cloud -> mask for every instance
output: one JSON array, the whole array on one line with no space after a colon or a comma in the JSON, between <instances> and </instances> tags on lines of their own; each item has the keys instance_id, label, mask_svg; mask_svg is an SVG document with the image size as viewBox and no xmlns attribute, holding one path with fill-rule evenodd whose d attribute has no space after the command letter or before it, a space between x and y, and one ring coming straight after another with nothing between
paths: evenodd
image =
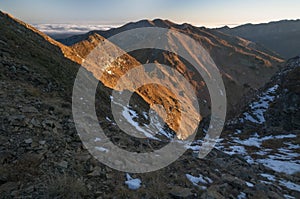
<instances>
[{"instance_id":1,"label":"cloud","mask_svg":"<svg viewBox=\"0 0 300 199\"><path fill-rule=\"evenodd\" d=\"M106 30L119 26L113 25L93 25L89 24L85 25L69 24L35 24L34 27L35 27L39 30L47 34L59 34L72 33L79 34L88 32L94 30Z\"/></svg>"}]
</instances>

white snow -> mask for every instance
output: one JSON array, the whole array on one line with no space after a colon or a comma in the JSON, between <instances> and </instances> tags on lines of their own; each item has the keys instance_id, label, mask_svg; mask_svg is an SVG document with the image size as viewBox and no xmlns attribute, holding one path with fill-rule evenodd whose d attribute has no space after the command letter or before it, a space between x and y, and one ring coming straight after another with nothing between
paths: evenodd
<instances>
[{"instance_id":1,"label":"white snow","mask_svg":"<svg viewBox=\"0 0 300 199\"><path fill-rule=\"evenodd\" d=\"M217 146L217 149L221 150L225 153L231 155L238 154L243 155L245 160L250 164L253 164L255 162L252 157L248 155L247 151L244 146L232 145L227 148L223 147L225 146L219 145L221 146Z\"/></svg>"},{"instance_id":2,"label":"white snow","mask_svg":"<svg viewBox=\"0 0 300 199\"><path fill-rule=\"evenodd\" d=\"M257 155L264 156L270 153L270 151L273 151L270 149L260 149L262 150L254 153Z\"/></svg>"},{"instance_id":3,"label":"white snow","mask_svg":"<svg viewBox=\"0 0 300 199\"><path fill-rule=\"evenodd\" d=\"M287 199L295 199L295 197L285 194L284 193L284 197Z\"/></svg>"},{"instance_id":4,"label":"white snow","mask_svg":"<svg viewBox=\"0 0 300 199\"><path fill-rule=\"evenodd\" d=\"M151 114L150 120L151 119L150 125L148 125L144 124L142 128L138 122L134 121L134 119L139 117L139 115L133 110L129 107L125 106L121 103L115 101L113 96L110 96L111 102L118 106L121 106L123 109L122 113L121 113L123 118L132 126L139 132L142 133L145 137L156 140L161 140L158 138L154 136L159 133L160 134L165 136L170 139L172 139L174 134L164 131L163 126L164 122L160 122L158 116L155 111L148 113ZM146 112L142 112L143 116L147 119L149 119L149 118ZM120 123L124 120L119 119Z\"/></svg>"},{"instance_id":5,"label":"white snow","mask_svg":"<svg viewBox=\"0 0 300 199\"><path fill-rule=\"evenodd\" d=\"M258 180L261 182L265 184L272 184L272 182L262 180Z\"/></svg>"},{"instance_id":6,"label":"white snow","mask_svg":"<svg viewBox=\"0 0 300 199\"><path fill-rule=\"evenodd\" d=\"M141 186L141 180L138 178L135 179L131 177L128 173L126 173L126 177L127 181L126 179L125 183L128 187L128 188L132 190L136 190L140 188Z\"/></svg>"},{"instance_id":7,"label":"white snow","mask_svg":"<svg viewBox=\"0 0 300 199\"><path fill-rule=\"evenodd\" d=\"M279 183L279 184L284 186L289 189L292 190L300 192L300 185L298 184L292 183L294 182L284 180L280 180Z\"/></svg>"},{"instance_id":8,"label":"white snow","mask_svg":"<svg viewBox=\"0 0 300 199\"><path fill-rule=\"evenodd\" d=\"M245 140L234 139L234 142L247 146L253 146L260 147L261 143L261 141L256 137L251 137Z\"/></svg>"},{"instance_id":9,"label":"white snow","mask_svg":"<svg viewBox=\"0 0 300 199\"><path fill-rule=\"evenodd\" d=\"M145 130L139 126L138 122L134 121L133 119L137 117L138 117L137 113L134 111L128 108L129 107L124 107L123 111L122 112L123 117L127 120L127 122L131 124L137 131L144 133L145 136L149 138L153 138L154 140L154 136L150 133Z\"/></svg>"},{"instance_id":10,"label":"white snow","mask_svg":"<svg viewBox=\"0 0 300 199\"><path fill-rule=\"evenodd\" d=\"M260 163L269 168L277 172L282 172L288 174L293 174L300 171L300 159L299 161L300 154L293 150L298 148L298 146L290 143L286 141L283 146L276 149L265 148L261 147L263 142L269 140L276 140L293 138L297 138L297 134L286 134L278 135L260 136L256 133L247 139L241 140L238 136L230 137L231 141L227 142L225 146L223 142L221 146L217 146L217 148L230 155L237 154L243 155L246 161L251 164L254 163ZM252 151L248 152L245 147L254 146L259 149L256 151ZM257 155L263 156L263 158L257 158ZM255 160L250 156L255 155Z\"/></svg>"},{"instance_id":11,"label":"white snow","mask_svg":"<svg viewBox=\"0 0 300 199\"><path fill-rule=\"evenodd\" d=\"M208 184L214 182L208 177L206 177L200 174L199 173L199 177L196 177L189 174L186 174L187 179L188 179L193 185L198 186L198 183L204 184Z\"/></svg>"},{"instance_id":12,"label":"white snow","mask_svg":"<svg viewBox=\"0 0 300 199\"><path fill-rule=\"evenodd\" d=\"M201 147L202 146L196 145L192 145L194 146L188 145L183 146L187 149L190 149L194 151L199 151Z\"/></svg>"},{"instance_id":13,"label":"white snow","mask_svg":"<svg viewBox=\"0 0 300 199\"><path fill-rule=\"evenodd\" d=\"M274 175L268 174L259 174L262 176L266 178L270 181L275 181L276 179Z\"/></svg>"},{"instance_id":14,"label":"white snow","mask_svg":"<svg viewBox=\"0 0 300 199\"><path fill-rule=\"evenodd\" d=\"M95 149L101 152L108 152L109 150L103 147L95 147Z\"/></svg>"},{"instance_id":15,"label":"white snow","mask_svg":"<svg viewBox=\"0 0 300 199\"><path fill-rule=\"evenodd\" d=\"M285 143L283 144L288 145L288 149L299 149L300 147L300 145L298 144L294 145L296 144L289 143Z\"/></svg>"},{"instance_id":16,"label":"white snow","mask_svg":"<svg viewBox=\"0 0 300 199\"><path fill-rule=\"evenodd\" d=\"M288 135L283 135L271 136L274 137L276 139L290 138L295 138L298 136L294 134L286 134Z\"/></svg>"},{"instance_id":17,"label":"white snow","mask_svg":"<svg viewBox=\"0 0 300 199\"><path fill-rule=\"evenodd\" d=\"M219 92L220 90L220 95L223 96L224 96L224 94L222 90L220 88Z\"/></svg>"},{"instance_id":18,"label":"white snow","mask_svg":"<svg viewBox=\"0 0 300 199\"><path fill-rule=\"evenodd\" d=\"M267 109L268 109L270 102L272 102L275 98L275 93L279 86L277 85L275 85L267 90L267 91L262 93L259 97L258 101L252 103L250 106L251 111L243 113L244 119L245 119L254 123L256 123L261 124L265 122L264 114Z\"/></svg>"},{"instance_id":19,"label":"white snow","mask_svg":"<svg viewBox=\"0 0 300 199\"><path fill-rule=\"evenodd\" d=\"M245 147L241 146L230 146L229 149L231 150L223 151L226 153L230 155L237 154L247 154Z\"/></svg>"},{"instance_id":20,"label":"white snow","mask_svg":"<svg viewBox=\"0 0 300 199\"><path fill-rule=\"evenodd\" d=\"M246 181L246 185L249 187L254 187L254 184L251 183Z\"/></svg>"},{"instance_id":21,"label":"white snow","mask_svg":"<svg viewBox=\"0 0 300 199\"><path fill-rule=\"evenodd\" d=\"M144 112L142 113L146 120L148 119L148 115L147 114L149 113L146 112Z\"/></svg>"},{"instance_id":22,"label":"white snow","mask_svg":"<svg viewBox=\"0 0 300 199\"><path fill-rule=\"evenodd\" d=\"M273 170L278 172L282 172L288 174L293 174L297 172L300 172L300 163L293 162L289 161L276 160L268 158L264 159L257 159L256 161L260 163L261 163L267 167L271 168Z\"/></svg>"},{"instance_id":23,"label":"white snow","mask_svg":"<svg viewBox=\"0 0 300 199\"><path fill-rule=\"evenodd\" d=\"M279 139L290 138L294 138L298 137L294 134L281 135L271 136L267 136L259 138L258 134L256 133L251 137L247 139L243 140L241 140L238 138L234 138L234 142L247 146L253 146L260 147L263 141L274 139Z\"/></svg>"},{"instance_id":24,"label":"white snow","mask_svg":"<svg viewBox=\"0 0 300 199\"><path fill-rule=\"evenodd\" d=\"M259 123L259 121L258 121L252 117L249 113L245 112L247 113L243 113L245 119L254 123Z\"/></svg>"},{"instance_id":25,"label":"white snow","mask_svg":"<svg viewBox=\"0 0 300 199\"><path fill-rule=\"evenodd\" d=\"M236 129L235 132L235 134L240 134L242 131L238 129Z\"/></svg>"},{"instance_id":26,"label":"white snow","mask_svg":"<svg viewBox=\"0 0 300 199\"><path fill-rule=\"evenodd\" d=\"M110 70L106 70L107 73L111 75L114 73Z\"/></svg>"},{"instance_id":27,"label":"white snow","mask_svg":"<svg viewBox=\"0 0 300 199\"><path fill-rule=\"evenodd\" d=\"M246 199L246 194L244 192L240 192L240 193L237 197L237 199Z\"/></svg>"}]
</instances>

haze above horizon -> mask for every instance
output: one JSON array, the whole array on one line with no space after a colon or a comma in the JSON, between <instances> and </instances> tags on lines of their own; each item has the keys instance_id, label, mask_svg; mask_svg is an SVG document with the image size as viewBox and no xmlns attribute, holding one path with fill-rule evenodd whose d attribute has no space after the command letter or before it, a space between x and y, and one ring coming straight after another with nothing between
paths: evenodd
<instances>
[{"instance_id":1,"label":"haze above horizon","mask_svg":"<svg viewBox=\"0 0 300 199\"><path fill-rule=\"evenodd\" d=\"M125 1L119 0L113 0L109 1L101 0L92 0L88 1L74 0L53 0L49 1L31 0L26 0L22 1L12 0L6 1L0 0L0 10L7 12L24 21L31 24L54 23L87 24L95 24L118 25L133 21L138 21L142 19L154 19L156 18L167 19L176 23L189 23L196 26L217 27L228 25L233 26L249 23L259 23L289 19L299 19L300 15L298 9L300 6L300 1L294 0L290 0L282 1L278 0L268 1L261 1L257 0L247 1L230 0L226 1L218 0L213 1L201 0L191 0L187 1L173 0L129 0Z\"/></svg>"}]
</instances>

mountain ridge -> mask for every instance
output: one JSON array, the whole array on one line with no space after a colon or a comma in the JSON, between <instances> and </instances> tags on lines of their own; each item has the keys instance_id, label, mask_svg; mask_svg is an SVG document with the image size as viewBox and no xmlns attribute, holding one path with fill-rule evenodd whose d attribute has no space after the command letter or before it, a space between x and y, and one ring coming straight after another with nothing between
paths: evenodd
<instances>
[{"instance_id":1,"label":"mountain ridge","mask_svg":"<svg viewBox=\"0 0 300 199\"><path fill-rule=\"evenodd\" d=\"M214 29L224 33L242 37L250 40L254 42L259 43L265 47L277 53L286 59L297 56L300 53L298 49L299 49L300 43L298 38L300 37L300 18L295 20L287 20L275 21L267 23L255 24L247 24L241 25L233 28L225 27L218 28Z\"/></svg>"},{"instance_id":2,"label":"mountain ridge","mask_svg":"<svg viewBox=\"0 0 300 199\"><path fill-rule=\"evenodd\" d=\"M251 88L256 89L266 82L264 80L271 76L278 68L278 67L283 61L282 59L272 52L267 50L259 45L241 38L224 34L220 32L208 29L202 27L198 28L186 23L179 25L166 20L157 19L152 21L148 20L143 20L127 24L119 28L114 28L107 31L92 31L86 34L74 36L60 41L68 45L73 44L69 47L76 47L80 52L80 48L87 53L86 48L90 36L100 35L104 38L117 34L125 30L129 30L133 28L144 27L166 27L171 30L179 31L191 37L201 44L211 55L222 73L225 79L224 81L231 82L235 82L235 84L241 84L234 89L230 88L235 86L234 84L230 87L228 87L230 93L232 89L241 92L244 84L249 84ZM168 55L168 53L164 53L160 58L152 56L152 60L147 60L147 56L150 57L150 52L143 51L147 53L139 53L129 52L130 55L141 63L154 62L156 61L162 64L170 65L174 66L177 62L177 68L187 68L186 63L173 55ZM259 77L251 71L251 67L261 70L261 75L265 75L268 77ZM249 73L252 80L248 80L247 77L239 76L243 72ZM230 106L234 106L234 99L232 97ZM84 41L85 42L84 46L80 47L80 43ZM92 43L89 49L95 46ZM242 61L233 61L239 59ZM77 43L73 43L76 41L80 41ZM152 53L157 54L157 51ZM179 60L179 62L173 60ZM239 71L243 69L245 71Z\"/></svg>"},{"instance_id":3,"label":"mountain ridge","mask_svg":"<svg viewBox=\"0 0 300 199\"><path fill-rule=\"evenodd\" d=\"M82 58L78 57L78 55L69 48L61 43L53 39L49 36L42 32L38 30L32 26L14 17L13 15L3 12L0 9L0 13L5 17L10 20L14 21L30 30L31 30L36 33L44 39L54 45L60 48L61 49L63 54L68 58L77 63L81 63Z\"/></svg>"}]
</instances>

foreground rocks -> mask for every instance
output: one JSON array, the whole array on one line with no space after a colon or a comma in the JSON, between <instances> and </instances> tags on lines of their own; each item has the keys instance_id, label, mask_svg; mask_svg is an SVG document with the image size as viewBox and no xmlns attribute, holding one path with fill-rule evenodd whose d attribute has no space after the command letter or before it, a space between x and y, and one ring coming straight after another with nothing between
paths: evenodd
<instances>
[{"instance_id":1,"label":"foreground rocks","mask_svg":"<svg viewBox=\"0 0 300 199\"><path fill-rule=\"evenodd\" d=\"M20 73L18 68L15 73L6 66L1 68L1 74L5 74L1 80L1 99L0 108L1 112L0 161L0 190L2 198L26 197L51 198L55 197L62 198L149 198L157 197L162 198L226 198L230 197L235 198L241 194L251 198L256 198L262 196L273 198L283 198L282 191L276 184L272 185L264 184L260 182L266 179L258 174L267 169L260 165L251 165L238 156L229 156L217 150L213 150L206 159L201 160L192 156L192 151L188 151L177 161L164 169L154 172L142 174L131 174L132 177L141 179L142 187L135 191L129 190L125 184L126 178L125 173L113 170L95 160L83 146L76 132L71 115L71 104L58 95L60 91L45 92L42 84L36 91L38 95L33 95L28 92L33 82L28 80L26 75ZM193 183L187 179L186 174L197 177L201 174L212 181ZM19 65L11 60L7 65ZM118 129L110 128L112 132L119 133ZM46 74L34 74L41 78ZM130 150L133 146L127 145Z\"/></svg>"}]
</instances>

